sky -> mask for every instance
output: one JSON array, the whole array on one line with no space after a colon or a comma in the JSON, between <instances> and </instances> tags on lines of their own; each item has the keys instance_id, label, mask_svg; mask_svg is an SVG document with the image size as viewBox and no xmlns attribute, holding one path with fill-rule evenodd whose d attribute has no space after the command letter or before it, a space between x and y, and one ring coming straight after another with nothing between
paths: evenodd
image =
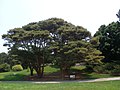
<instances>
[{"instance_id":1,"label":"sky","mask_svg":"<svg viewBox=\"0 0 120 90\"><path fill-rule=\"evenodd\" d=\"M0 53L3 52L7 52L7 47L3 47L3 44L7 41L4 41L1 37L1 35L6 34L8 30L15 28L21 27L31 22L36 22L50 18L55 17L64 19L64 20L73 23L71 24L82 26L92 33L93 36L100 26L104 24L108 25L110 23L114 21L116 22L118 19L116 16L116 14L120 8L120 0L0 0Z\"/></svg>"}]
</instances>

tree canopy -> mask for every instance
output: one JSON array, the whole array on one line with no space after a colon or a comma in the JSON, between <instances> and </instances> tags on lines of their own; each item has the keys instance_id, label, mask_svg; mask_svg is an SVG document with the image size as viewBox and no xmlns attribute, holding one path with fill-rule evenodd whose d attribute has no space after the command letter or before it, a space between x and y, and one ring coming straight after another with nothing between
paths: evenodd
<instances>
[{"instance_id":1,"label":"tree canopy","mask_svg":"<svg viewBox=\"0 0 120 90\"><path fill-rule=\"evenodd\" d=\"M91 43L96 41L97 40L92 40L91 42L91 33L81 26L76 26L63 20L64 19L56 18L51 18L49 19L37 22L30 23L20 28L15 28L8 31L8 33L3 35L2 38L7 41L6 42L4 45L5 46L9 46L10 53L13 54L17 54L17 56L22 56L20 57L19 57L22 62L27 64L30 67L31 71L31 75L33 71L34 68L36 71L38 76L42 77L43 75L45 63L53 63L57 65L60 69L63 77L64 73L65 72L73 65L78 62L87 62L87 63L91 62L91 64L95 62L95 63L100 61L103 57L100 56L101 52L100 51L95 49L96 48L92 46L93 44Z\"/></svg>"}]
</instances>

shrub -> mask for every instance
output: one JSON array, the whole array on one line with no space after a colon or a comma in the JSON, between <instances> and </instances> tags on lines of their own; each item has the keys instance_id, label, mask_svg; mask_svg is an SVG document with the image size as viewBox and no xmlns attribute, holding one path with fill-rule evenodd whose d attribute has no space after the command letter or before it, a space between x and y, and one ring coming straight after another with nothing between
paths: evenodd
<instances>
[{"instance_id":1,"label":"shrub","mask_svg":"<svg viewBox=\"0 0 120 90\"><path fill-rule=\"evenodd\" d=\"M115 65L113 70L111 70L110 74L113 75L120 75L120 65Z\"/></svg>"},{"instance_id":2,"label":"shrub","mask_svg":"<svg viewBox=\"0 0 120 90\"><path fill-rule=\"evenodd\" d=\"M20 65L14 65L12 68L13 71L22 71L23 69L24 68Z\"/></svg>"},{"instance_id":3,"label":"shrub","mask_svg":"<svg viewBox=\"0 0 120 90\"><path fill-rule=\"evenodd\" d=\"M115 76L120 75L120 69L115 69L111 70L110 74Z\"/></svg>"},{"instance_id":4,"label":"shrub","mask_svg":"<svg viewBox=\"0 0 120 90\"><path fill-rule=\"evenodd\" d=\"M96 72L99 73L108 73L108 70L106 68L106 63L105 65L103 64L101 65L96 66L92 69Z\"/></svg>"},{"instance_id":5,"label":"shrub","mask_svg":"<svg viewBox=\"0 0 120 90\"><path fill-rule=\"evenodd\" d=\"M10 65L6 63L5 64L1 64L0 67L0 72L6 72L10 71Z\"/></svg>"},{"instance_id":6,"label":"shrub","mask_svg":"<svg viewBox=\"0 0 120 90\"><path fill-rule=\"evenodd\" d=\"M98 73L105 73L113 75L120 75L120 65L113 63L106 63L106 64L98 66L95 66L93 70Z\"/></svg>"},{"instance_id":7,"label":"shrub","mask_svg":"<svg viewBox=\"0 0 120 90\"><path fill-rule=\"evenodd\" d=\"M92 69L96 72L99 73L104 73L103 69L103 65L99 65L101 66L96 66Z\"/></svg>"}]
</instances>

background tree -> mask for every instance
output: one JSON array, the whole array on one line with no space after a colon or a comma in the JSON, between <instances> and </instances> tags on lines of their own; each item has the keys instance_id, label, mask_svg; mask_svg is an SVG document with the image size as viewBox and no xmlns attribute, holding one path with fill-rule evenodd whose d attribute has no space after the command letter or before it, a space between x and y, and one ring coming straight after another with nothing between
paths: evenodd
<instances>
[{"instance_id":1,"label":"background tree","mask_svg":"<svg viewBox=\"0 0 120 90\"><path fill-rule=\"evenodd\" d=\"M116 14L119 19L120 22L120 10L119 8L118 14Z\"/></svg>"},{"instance_id":2,"label":"background tree","mask_svg":"<svg viewBox=\"0 0 120 90\"><path fill-rule=\"evenodd\" d=\"M10 65L9 55L3 52L1 53L0 54L0 72L5 72L10 71L10 67L9 63Z\"/></svg>"},{"instance_id":3,"label":"background tree","mask_svg":"<svg viewBox=\"0 0 120 90\"><path fill-rule=\"evenodd\" d=\"M9 63L8 56L6 53L2 52L1 54L0 52L0 64Z\"/></svg>"},{"instance_id":4,"label":"background tree","mask_svg":"<svg viewBox=\"0 0 120 90\"><path fill-rule=\"evenodd\" d=\"M94 37L98 36L99 37L99 41L100 43L98 47L98 49L102 52L105 57L104 63L105 62L109 62L120 63L119 59L120 57L120 44L119 46L120 38L120 23L118 22L113 22L108 25L107 26L103 25L99 28L99 32L98 30L95 35L94 36Z\"/></svg>"}]
</instances>

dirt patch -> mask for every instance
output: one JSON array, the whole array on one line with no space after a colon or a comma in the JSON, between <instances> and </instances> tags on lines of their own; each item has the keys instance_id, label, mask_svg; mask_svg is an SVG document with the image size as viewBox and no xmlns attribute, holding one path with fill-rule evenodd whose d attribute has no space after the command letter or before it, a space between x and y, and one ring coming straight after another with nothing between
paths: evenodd
<instances>
[{"instance_id":1,"label":"dirt patch","mask_svg":"<svg viewBox=\"0 0 120 90\"><path fill-rule=\"evenodd\" d=\"M59 72L53 72L55 73L46 74L41 78L39 78L39 77L35 75L31 76L27 76L26 75L25 80L30 81L57 81L61 80L59 81L63 80L61 77L61 73ZM84 78L80 76L82 75L79 73L75 73L74 76L75 74L75 78L70 78L70 73L69 75L65 75L64 80L82 80Z\"/></svg>"}]
</instances>

